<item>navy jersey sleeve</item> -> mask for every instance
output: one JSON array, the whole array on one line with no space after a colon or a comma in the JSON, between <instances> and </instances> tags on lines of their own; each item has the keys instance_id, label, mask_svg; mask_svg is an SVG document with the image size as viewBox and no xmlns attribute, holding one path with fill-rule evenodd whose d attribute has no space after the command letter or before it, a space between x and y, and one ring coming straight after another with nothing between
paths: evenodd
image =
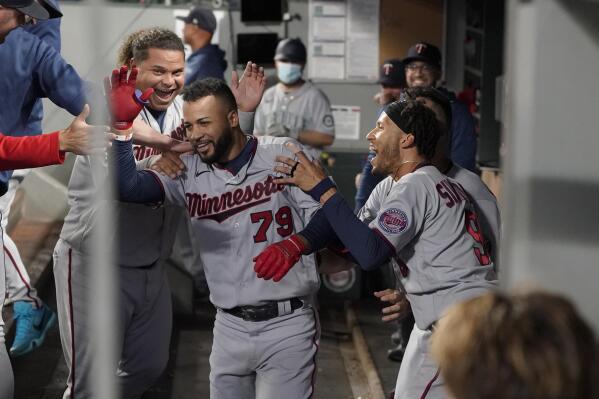
<instances>
[{"instance_id":1,"label":"navy jersey sleeve","mask_svg":"<svg viewBox=\"0 0 599 399\"><path fill-rule=\"evenodd\" d=\"M128 202L153 204L162 202L164 198L164 191L161 183L152 172L146 170L138 171L136 168L135 160L132 149L132 141L123 142L114 140L112 148L112 162L115 172L117 184L117 198L121 201Z\"/></svg>"},{"instance_id":2,"label":"navy jersey sleeve","mask_svg":"<svg viewBox=\"0 0 599 399\"><path fill-rule=\"evenodd\" d=\"M364 270L371 270L375 269L384 263L395 254L395 248L383 237L355 216L352 210L340 194L338 192L323 205L322 209L336 235L353 257Z\"/></svg>"}]
</instances>

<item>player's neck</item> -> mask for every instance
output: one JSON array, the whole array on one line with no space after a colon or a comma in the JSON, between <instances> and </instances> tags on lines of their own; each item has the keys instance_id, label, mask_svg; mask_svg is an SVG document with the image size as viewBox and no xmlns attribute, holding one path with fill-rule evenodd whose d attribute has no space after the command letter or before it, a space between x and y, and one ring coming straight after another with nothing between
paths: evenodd
<instances>
[{"instance_id":1,"label":"player's neck","mask_svg":"<svg viewBox=\"0 0 599 399\"><path fill-rule=\"evenodd\" d=\"M282 91L286 93L292 92L297 90L306 82L302 79L299 79L298 81L290 85L285 84L281 82L279 82Z\"/></svg>"},{"instance_id":2,"label":"player's neck","mask_svg":"<svg viewBox=\"0 0 599 399\"><path fill-rule=\"evenodd\" d=\"M231 145L229 151L217 162L220 164L225 164L230 161L238 157L247 143L246 135L238 128L234 128L233 137Z\"/></svg>"},{"instance_id":3,"label":"player's neck","mask_svg":"<svg viewBox=\"0 0 599 399\"><path fill-rule=\"evenodd\" d=\"M192 48L192 52L194 52L209 45L212 37L208 38L202 35L195 35L190 41L190 47Z\"/></svg>"},{"instance_id":4,"label":"player's neck","mask_svg":"<svg viewBox=\"0 0 599 399\"><path fill-rule=\"evenodd\" d=\"M408 174L413 172L419 165L426 161L426 159L420 155L416 153L417 154L408 154L404 157L400 157L399 161L395 166L393 174L390 176L396 181L402 177Z\"/></svg>"}]
</instances>

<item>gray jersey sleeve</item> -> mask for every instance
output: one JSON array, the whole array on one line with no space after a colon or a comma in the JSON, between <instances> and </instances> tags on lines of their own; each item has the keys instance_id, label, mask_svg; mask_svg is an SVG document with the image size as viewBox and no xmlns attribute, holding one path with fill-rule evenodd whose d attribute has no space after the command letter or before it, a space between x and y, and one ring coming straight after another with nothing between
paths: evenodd
<instances>
[{"instance_id":1,"label":"gray jersey sleeve","mask_svg":"<svg viewBox=\"0 0 599 399\"><path fill-rule=\"evenodd\" d=\"M264 94L261 102L255 112L254 117L254 122L253 131L254 135L264 135L266 131L266 113L270 111L267 102L272 103L272 100L274 87L267 90Z\"/></svg>"},{"instance_id":2,"label":"gray jersey sleeve","mask_svg":"<svg viewBox=\"0 0 599 399\"><path fill-rule=\"evenodd\" d=\"M389 190L393 183L392 177L388 177L382 181L374 188L365 204L360 210L357 215L360 220L365 223L370 224L376 216L381 208L381 203L385 193L389 192Z\"/></svg>"},{"instance_id":3,"label":"gray jersey sleeve","mask_svg":"<svg viewBox=\"0 0 599 399\"><path fill-rule=\"evenodd\" d=\"M405 247L418 233L422 228L426 212L426 195L425 188L412 181L406 181L393 184L390 191L381 201L380 208L375 217L371 219L369 226L378 231L399 251Z\"/></svg>"},{"instance_id":4,"label":"gray jersey sleeve","mask_svg":"<svg viewBox=\"0 0 599 399\"><path fill-rule=\"evenodd\" d=\"M328 134L334 137L335 133L334 121L330 104L328 99L324 93L318 89L309 92L310 97L308 115L309 117L305 119L305 123L304 130L315 131Z\"/></svg>"},{"instance_id":5,"label":"gray jersey sleeve","mask_svg":"<svg viewBox=\"0 0 599 399\"><path fill-rule=\"evenodd\" d=\"M254 128L254 121L255 113L253 112L244 112L240 111L238 112L239 120L239 124L240 128L244 133L249 134L253 134Z\"/></svg>"}]
</instances>

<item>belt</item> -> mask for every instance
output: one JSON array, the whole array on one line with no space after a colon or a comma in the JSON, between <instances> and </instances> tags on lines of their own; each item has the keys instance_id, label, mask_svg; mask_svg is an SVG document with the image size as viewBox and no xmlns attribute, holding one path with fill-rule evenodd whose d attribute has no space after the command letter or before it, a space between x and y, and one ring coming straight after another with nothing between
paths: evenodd
<instances>
[{"instance_id":1,"label":"belt","mask_svg":"<svg viewBox=\"0 0 599 399\"><path fill-rule=\"evenodd\" d=\"M293 313L293 311L303 307L303 301L295 297L288 300L282 301L270 301L262 305L254 306L249 305L245 306L239 306L229 309L221 309L225 312L240 318L246 321L265 321L277 317Z\"/></svg>"}]
</instances>

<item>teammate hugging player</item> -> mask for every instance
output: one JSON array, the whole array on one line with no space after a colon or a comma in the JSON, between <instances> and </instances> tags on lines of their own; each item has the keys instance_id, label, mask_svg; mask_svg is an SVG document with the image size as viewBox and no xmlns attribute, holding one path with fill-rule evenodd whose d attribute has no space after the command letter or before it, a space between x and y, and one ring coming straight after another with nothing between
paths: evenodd
<instances>
[{"instance_id":1,"label":"teammate hugging player","mask_svg":"<svg viewBox=\"0 0 599 399\"><path fill-rule=\"evenodd\" d=\"M210 360L211 398L307 398L312 396L316 354L319 340L318 318L311 299L319 285L314 255L300 256L302 242L286 241L286 245L294 246L298 265L278 285L255 277L252 259L269 244L291 236L305 225L320 205L297 188L274 185L272 169L276 156L293 156L284 144L294 139L245 135L240 129L236 100L224 82L216 79L205 79L194 83L183 90L185 128L195 154L182 156L187 172L175 179L147 170L137 172L130 141L116 141L113 146L118 167L118 190L122 201L141 203L161 203L187 206L205 270L212 303L218 308L214 329L214 338ZM119 89L126 78L113 79L113 95L118 103L129 104L133 97ZM131 120L137 115L133 113L127 117ZM117 92L125 93L119 98Z\"/></svg>"},{"instance_id":2,"label":"teammate hugging player","mask_svg":"<svg viewBox=\"0 0 599 399\"><path fill-rule=\"evenodd\" d=\"M419 102L393 102L380 116L375 127L367 136L371 150L377 154L372 161L374 171L389 175L375 189L357 217L319 165L309 161L299 149L295 149L299 162L287 157L278 157L281 164L274 169L289 176L275 182L296 185L322 203L322 210L300 234L308 243L309 250L315 251L336 237L363 269L371 270L391 260L411 305L416 323L411 335L399 372L395 395L395 399L432 398L445 398L443 387L438 375L438 369L428 352L428 343L434 326L451 304L486 292L496 287L496 277L492 261L485 248L475 209L466 192L459 183L441 174L429 161L433 156L440 132L434 113ZM259 276L284 273L288 265L273 261L268 255L273 249L269 248L257 257L256 270Z\"/></svg>"}]
</instances>

